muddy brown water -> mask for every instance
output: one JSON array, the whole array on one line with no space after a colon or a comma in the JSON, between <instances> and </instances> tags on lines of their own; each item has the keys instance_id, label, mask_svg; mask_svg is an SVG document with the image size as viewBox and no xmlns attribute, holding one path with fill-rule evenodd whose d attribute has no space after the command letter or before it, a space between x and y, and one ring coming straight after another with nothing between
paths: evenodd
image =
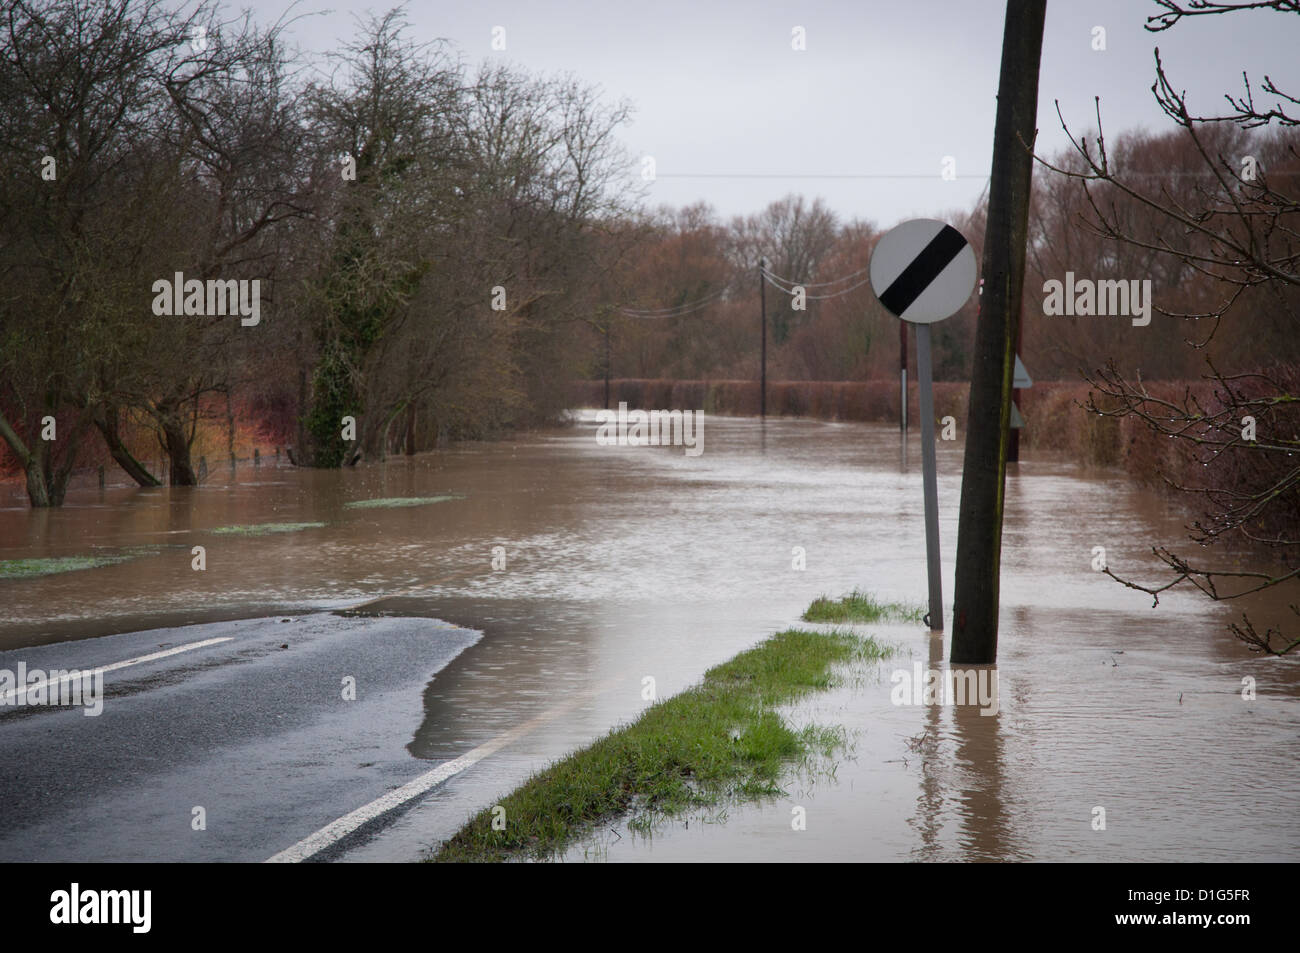
<instances>
[{"instance_id":1,"label":"muddy brown water","mask_svg":"<svg viewBox=\"0 0 1300 953\"><path fill-rule=\"evenodd\" d=\"M413 726L408 751L422 760L451 758L565 699L589 695L583 706L439 793L361 855L364 859L408 859L528 773L640 711L645 677L661 698L691 684L709 667L795 621L813 597L863 587L888 600L924 603L926 579L918 448L901 470L895 427L818 421L707 418L703 455L688 457L681 448L602 447L589 417L577 425L339 472L270 466L214 469L205 485L192 489L74 486L63 509L30 512L17 485L0 488L0 559L144 553L109 566L0 583L0 647L7 648L192 622L342 608L433 615L486 633L426 687L423 723ZM942 667L948 644L916 626L867 626L901 651L869 680L808 701L791 716L846 725L857 741L835 778L795 784L790 797L729 811L726 824L670 826L651 840L607 838L569 853L606 859L1041 859L1300 860L1300 834L1285 818L1300 785L1300 663L1254 656L1225 631L1241 610L1176 590L1152 601L1092 570L1093 546L1105 546L1110 566L1158 580L1153 542L1185 550L1185 516L1115 472L1086 470L1056 455L1030 454L1010 471L1003 553L999 715L985 718L974 708L890 704L890 673L902 667ZM939 482L945 597L951 607L961 444L939 444ZM1249 607L1261 622L1285 623L1293 591L1255 600ZM217 528L265 523L324 523L321 527L260 536L216 533ZM349 508L349 501L443 495L459 499L402 508ZM791 831L790 806L809 805L807 830ZM206 548L206 571L191 569L193 546ZM1097 806L1106 807L1107 828L1093 829ZM1241 697L1246 676L1255 679L1255 700ZM505 569L491 565L497 546L505 547Z\"/></svg>"}]
</instances>

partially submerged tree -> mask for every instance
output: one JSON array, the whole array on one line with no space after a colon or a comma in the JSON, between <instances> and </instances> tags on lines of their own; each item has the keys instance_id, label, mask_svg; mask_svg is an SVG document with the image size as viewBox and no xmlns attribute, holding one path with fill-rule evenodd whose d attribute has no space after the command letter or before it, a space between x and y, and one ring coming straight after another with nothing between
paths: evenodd
<instances>
[{"instance_id":1,"label":"partially submerged tree","mask_svg":"<svg viewBox=\"0 0 1300 953\"><path fill-rule=\"evenodd\" d=\"M321 154L340 158L354 176L335 171L319 215L322 233L310 318L317 353L299 461L327 467L381 457L397 445L410 452L452 436L476 436L557 413L565 405L567 383L579 368L580 357L571 346L574 322L601 312L595 293L605 256L598 230L628 210L611 186L622 160L613 132L627 117L627 106L604 107L596 91L569 78L541 79L504 67L485 68L469 79L440 46L409 42L400 11L365 23L359 39L339 53L335 75L309 89L310 113L320 136Z\"/></svg>"},{"instance_id":2,"label":"partially submerged tree","mask_svg":"<svg viewBox=\"0 0 1300 953\"><path fill-rule=\"evenodd\" d=\"M613 133L629 112L570 77L544 79L497 67L469 76L441 45L409 42L399 10L364 23L359 39L333 58L335 74L304 86L292 72L278 22L259 30L249 15L223 22L216 0L174 11L153 0L0 0L0 277L0 436L25 472L32 505L59 505L88 437L98 431L114 460L140 485L157 485L143 437L155 437L172 485L197 483L193 449L201 427L225 420L233 453L235 397L297 398L300 426L295 459L326 466L380 456L398 444L410 453L451 436L475 436L554 415L566 404L568 381L582 368L578 326L606 308L603 275L634 231L622 227L629 191L612 187L625 164ZM176 276L208 287L257 282L266 312L254 327L211 307L154 313L155 283ZM345 439L347 417L355 417L356 439Z\"/></svg>"},{"instance_id":3,"label":"partially submerged tree","mask_svg":"<svg viewBox=\"0 0 1300 953\"><path fill-rule=\"evenodd\" d=\"M279 27L257 31L248 17L226 24L209 0L180 13L150 0L3 0L0 6L0 266L8 291L0 303L0 434L23 466L32 506L59 505L91 426L100 431L113 457L141 485L159 482L126 447L119 431L124 414L140 411L156 429L174 484L197 482L188 454L204 397L228 387L230 318L155 316L151 309L153 282L182 271L190 278L256 276L256 239L272 224L298 211L281 201L293 188L274 159L295 151L282 137L293 131L276 93L282 61L274 46ZM43 421L57 421L56 438L45 440Z\"/></svg>"},{"instance_id":4,"label":"partially submerged tree","mask_svg":"<svg viewBox=\"0 0 1300 953\"><path fill-rule=\"evenodd\" d=\"M5 224L0 242L0 266L7 291L0 308L0 377L3 381L0 433L25 470L28 496L33 506L60 505L90 422L98 415L102 372L122 354L114 329L121 317L122 250L138 233L121 225L150 176L138 161L137 141L151 135L155 118L167 99L166 79L188 62L185 46L210 10L202 6L187 16L123 0L29 3L8 0L0 5L0 167L0 208ZM39 436L47 419L63 420L54 440ZM146 307L145 287L138 298Z\"/></svg>"}]
</instances>

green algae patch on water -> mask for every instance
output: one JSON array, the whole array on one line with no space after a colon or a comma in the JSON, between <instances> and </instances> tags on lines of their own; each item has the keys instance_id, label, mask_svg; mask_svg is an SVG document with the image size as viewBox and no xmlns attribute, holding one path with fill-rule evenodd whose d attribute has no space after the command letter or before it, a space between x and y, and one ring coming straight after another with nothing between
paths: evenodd
<instances>
[{"instance_id":1,"label":"green algae patch on water","mask_svg":"<svg viewBox=\"0 0 1300 953\"><path fill-rule=\"evenodd\" d=\"M922 622L925 614L925 608L919 605L881 602L871 593L857 589L836 601L824 596L813 601L801 617L803 621L833 623Z\"/></svg>"},{"instance_id":2,"label":"green algae patch on water","mask_svg":"<svg viewBox=\"0 0 1300 953\"><path fill-rule=\"evenodd\" d=\"M791 630L783 631L707 672L700 683L675 696L652 705L631 724L611 730L607 736L549 766L497 803L474 816L430 858L439 862L473 862L552 857L578 839L617 818L630 814L629 828L645 833L659 821L696 809L784 794L780 782L813 755L829 756L846 741L844 731L813 726L795 730L775 709L808 694L841 684L834 666L859 660L872 661L891 655L892 649L852 633Z\"/></svg>"},{"instance_id":3,"label":"green algae patch on water","mask_svg":"<svg viewBox=\"0 0 1300 953\"><path fill-rule=\"evenodd\" d=\"M344 504L345 508L352 509L375 508L387 508L419 506L444 502L463 498L456 495L442 495L431 497L414 497L384 498L349 502Z\"/></svg>"},{"instance_id":4,"label":"green algae patch on water","mask_svg":"<svg viewBox=\"0 0 1300 953\"><path fill-rule=\"evenodd\" d=\"M144 556L156 555L159 550L155 548L140 548L112 554L18 559L0 561L0 579L25 579L110 566Z\"/></svg>"},{"instance_id":5,"label":"green algae patch on water","mask_svg":"<svg viewBox=\"0 0 1300 953\"><path fill-rule=\"evenodd\" d=\"M323 522L285 522L228 526L211 529L212 533L225 535L258 536L280 533L296 532L311 529L322 528L327 525Z\"/></svg>"}]
</instances>

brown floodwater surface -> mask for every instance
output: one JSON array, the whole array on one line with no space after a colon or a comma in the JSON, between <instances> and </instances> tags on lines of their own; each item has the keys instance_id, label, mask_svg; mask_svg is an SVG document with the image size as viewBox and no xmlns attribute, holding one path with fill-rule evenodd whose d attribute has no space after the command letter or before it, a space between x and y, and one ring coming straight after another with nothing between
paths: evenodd
<instances>
[{"instance_id":1,"label":"brown floodwater surface","mask_svg":"<svg viewBox=\"0 0 1300 953\"><path fill-rule=\"evenodd\" d=\"M792 623L813 598L863 588L888 601L927 601L919 451L913 441L909 470L900 470L897 429L886 425L707 417L700 457L672 447L600 447L589 413L573 426L335 472L273 466L216 469L199 488L73 487L62 509L29 511L18 485L0 487L0 560L99 555L131 557L96 568L0 582L0 649L192 622L337 609L429 615L485 632L426 687L423 722L412 727L408 751L419 760L452 758L566 699L584 696L584 704L439 790L356 858L409 859L532 771L638 714L646 676L662 698L696 681L706 669ZM988 718L974 708L890 704L891 674L914 663L941 669L948 644L915 625L864 626L901 650L867 679L797 705L791 717L848 727L855 747L834 775L792 784L787 797L729 811L725 824L669 826L649 840L628 837L595 847L607 859L880 859L1297 860L1300 835L1286 817L1300 786L1300 660L1255 657L1225 630L1241 611L1177 589L1153 601L1093 570L1094 547L1104 545L1109 566L1149 582L1162 579L1151 544L1188 552L1184 515L1114 471L1087 471L1057 456L1029 453L1009 471L1001 572L1000 713ZM950 612L962 446L940 442L938 487L946 605ZM1257 622L1285 626L1294 588L1249 603ZM322 524L262 536L213 530L269 523ZM407 508L348 507L351 501L453 497ZM807 830L791 830L791 806L807 806ZM206 570L192 569L194 546L205 547ZM1106 809L1106 830L1094 830L1095 807ZM1246 676L1255 679L1255 700L1241 697ZM493 569L494 547L504 547L505 568Z\"/></svg>"}]
</instances>

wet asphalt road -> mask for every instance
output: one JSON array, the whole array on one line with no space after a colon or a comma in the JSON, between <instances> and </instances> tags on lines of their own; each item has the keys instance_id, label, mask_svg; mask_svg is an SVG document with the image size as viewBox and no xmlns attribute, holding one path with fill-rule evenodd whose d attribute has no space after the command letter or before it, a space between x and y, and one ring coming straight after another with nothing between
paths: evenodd
<instances>
[{"instance_id":1,"label":"wet asphalt road","mask_svg":"<svg viewBox=\"0 0 1300 953\"><path fill-rule=\"evenodd\" d=\"M211 639L227 641L104 673L102 713L89 717L81 707L0 704L0 861L262 861L435 766L409 749L423 717L422 692L439 670L480 638L480 633L421 618L350 617L323 613L169 628L0 652L0 670L91 669ZM344 678L355 678L355 700L344 700ZM207 829L195 830L196 808L203 808Z\"/></svg>"}]
</instances>

